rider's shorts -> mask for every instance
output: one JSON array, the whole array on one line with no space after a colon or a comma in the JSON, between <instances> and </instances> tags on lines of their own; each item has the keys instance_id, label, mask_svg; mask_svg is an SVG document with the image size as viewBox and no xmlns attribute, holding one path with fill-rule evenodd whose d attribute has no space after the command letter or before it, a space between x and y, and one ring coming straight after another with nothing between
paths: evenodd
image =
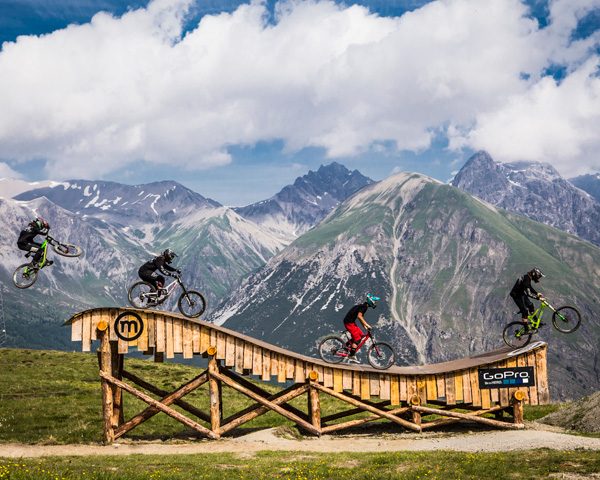
<instances>
[{"instance_id":1,"label":"rider's shorts","mask_svg":"<svg viewBox=\"0 0 600 480\"><path fill-rule=\"evenodd\" d=\"M344 323L345 328L349 331L351 335L354 342L359 342L363 335L363 333L359 327L354 323Z\"/></svg>"}]
</instances>

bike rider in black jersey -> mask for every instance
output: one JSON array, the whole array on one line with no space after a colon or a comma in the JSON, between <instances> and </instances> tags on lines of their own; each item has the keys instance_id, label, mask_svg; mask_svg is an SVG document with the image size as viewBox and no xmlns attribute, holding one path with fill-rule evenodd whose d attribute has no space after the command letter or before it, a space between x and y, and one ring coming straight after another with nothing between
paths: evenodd
<instances>
[{"instance_id":1,"label":"bike rider in black jersey","mask_svg":"<svg viewBox=\"0 0 600 480\"><path fill-rule=\"evenodd\" d=\"M517 279L510 292L510 296L514 300L518 307L524 324L525 323L529 328L528 315L535 311L534 306L530 300L529 296L535 297L539 299L543 299L543 295L534 289L531 283L532 281L538 283L540 279L544 277L544 275L539 268L536 267ZM544 325L540 322L540 326Z\"/></svg>"},{"instance_id":2,"label":"bike rider in black jersey","mask_svg":"<svg viewBox=\"0 0 600 480\"><path fill-rule=\"evenodd\" d=\"M28 252L25 256L28 256L33 253L34 255L32 260L32 264L38 264L43 254L42 244L35 241L36 235L47 236L50 228L49 223L44 219L40 217L37 217L27 225L27 227L21 231L17 241L17 247L21 250ZM54 261L47 260L45 265L52 265Z\"/></svg>"},{"instance_id":3,"label":"bike rider in black jersey","mask_svg":"<svg viewBox=\"0 0 600 480\"><path fill-rule=\"evenodd\" d=\"M138 274L141 279L151 284L155 290L159 292L159 298L166 293L165 289L163 287L165 283L165 277L157 273L156 270L160 271L163 274L169 276L173 272L180 274L181 270L174 268L170 266L173 260L177 256L171 249L167 249L158 256L142 265L138 270Z\"/></svg>"}]
</instances>

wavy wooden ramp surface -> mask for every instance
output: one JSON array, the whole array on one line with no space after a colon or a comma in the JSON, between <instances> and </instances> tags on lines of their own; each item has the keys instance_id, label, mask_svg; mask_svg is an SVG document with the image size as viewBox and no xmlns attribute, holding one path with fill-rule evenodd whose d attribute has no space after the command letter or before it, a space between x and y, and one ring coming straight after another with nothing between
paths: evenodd
<instances>
[{"instance_id":1,"label":"wavy wooden ramp surface","mask_svg":"<svg viewBox=\"0 0 600 480\"><path fill-rule=\"evenodd\" d=\"M169 415L205 436L215 438L269 410L274 410L297 424L303 429L318 435L384 418L406 428L418 431L459 421L472 421L503 428L522 428L522 403L543 404L550 402L546 366L546 343L538 342L524 349L513 351L507 348L443 363L406 367L395 366L383 372L364 365L334 365L269 344L202 320L190 319L174 313L126 308L96 308L76 314L66 322L71 326L72 341L82 342L82 351L91 351L94 341L100 341L99 356L103 389L106 441L112 441L160 411ZM184 359L199 355L209 358L209 368L193 380L169 394L123 369L124 356L131 349L154 355L155 362L181 355ZM479 389L478 369L483 368L517 367L532 366L535 382L531 387ZM255 406L226 419L222 418L221 391L224 384L257 401ZM205 414L180 398L207 382L211 398L211 412ZM123 418L122 397L123 389L149 404L146 411L125 422ZM319 393L333 396L355 408L321 418ZM272 395L245 378L249 376L288 387L276 395ZM288 404L290 400L305 393L308 398L306 413ZM174 403L210 426L189 419L170 407ZM123 378L161 398L157 400L124 382ZM370 416L339 422L335 421L369 411ZM430 415L443 416L441 420L427 420ZM494 413L495 419L489 418L489 413Z\"/></svg>"}]
</instances>

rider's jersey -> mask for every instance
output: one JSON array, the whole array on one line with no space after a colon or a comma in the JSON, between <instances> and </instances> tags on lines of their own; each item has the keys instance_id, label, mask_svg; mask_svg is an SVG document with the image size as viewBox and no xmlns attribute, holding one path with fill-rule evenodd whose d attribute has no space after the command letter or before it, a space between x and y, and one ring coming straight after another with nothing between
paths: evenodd
<instances>
[{"instance_id":1,"label":"rider's jersey","mask_svg":"<svg viewBox=\"0 0 600 480\"><path fill-rule=\"evenodd\" d=\"M19 237L17 241L18 244L23 244L32 243L34 239L37 235L48 235L48 229L38 229L33 225L29 224L25 229L21 231Z\"/></svg>"},{"instance_id":2,"label":"rider's jersey","mask_svg":"<svg viewBox=\"0 0 600 480\"><path fill-rule=\"evenodd\" d=\"M368 305L365 301L365 303L359 304L354 306L349 310L344 318L344 323L353 323L355 322L357 318L359 313L365 314L368 309Z\"/></svg>"},{"instance_id":3,"label":"rider's jersey","mask_svg":"<svg viewBox=\"0 0 600 480\"><path fill-rule=\"evenodd\" d=\"M152 273L158 269L163 273L168 274L168 272L173 272L177 270L169 265L166 261L164 257L160 255L142 265L139 270L139 272L143 272Z\"/></svg>"},{"instance_id":4,"label":"rider's jersey","mask_svg":"<svg viewBox=\"0 0 600 480\"><path fill-rule=\"evenodd\" d=\"M534 289L531 283L531 279L527 273L521 277L519 277L510 292L510 295L513 297L524 296L522 295L530 294L537 297L538 292Z\"/></svg>"}]
</instances>

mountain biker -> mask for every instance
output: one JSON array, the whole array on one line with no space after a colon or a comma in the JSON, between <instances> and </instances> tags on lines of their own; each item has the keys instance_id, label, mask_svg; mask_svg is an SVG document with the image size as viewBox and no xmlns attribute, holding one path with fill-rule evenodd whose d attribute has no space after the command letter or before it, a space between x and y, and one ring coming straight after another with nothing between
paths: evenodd
<instances>
[{"instance_id":1,"label":"mountain biker","mask_svg":"<svg viewBox=\"0 0 600 480\"><path fill-rule=\"evenodd\" d=\"M32 252L34 255L32 260L32 264L38 264L43 254L42 244L35 241L36 235L47 236L50 228L49 223L41 217L37 217L29 223L26 228L21 231L17 241L17 247L21 250L29 252L25 256L29 256ZM54 261L47 260L45 265L52 265Z\"/></svg>"},{"instance_id":2,"label":"mountain biker","mask_svg":"<svg viewBox=\"0 0 600 480\"><path fill-rule=\"evenodd\" d=\"M163 295L167 293L163 287L165 283L165 277L157 273L156 270L159 270L162 274L170 276L173 271L181 275L181 270L169 266L177 255L170 249L166 249L158 256L142 265L138 270L138 274L141 279L149 283L153 286L155 291L158 291L159 295Z\"/></svg>"},{"instance_id":3,"label":"mountain biker","mask_svg":"<svg viewBox=\"0 0 600 480\"><path fill-rule=\"evenodd\" d=\"M351 336L351 339L346 344L349 350L348 362L360 363L356 358L356 351L363 336L363 333L359 327L355 323L357 319L361 322L363 326L366 330L370 330L371 326L364 320L364 315L367 311L369 307L376 308L376 302L380 300L380 298L371 294L367 294L365 302L353 306L346 314L344 318L344 326Z\"/></svg>"},{"instance_id":4,"label":"mountain biker","mask_svg":"<svg viewBox=\"0 0 600 480\"><path fill-rule=\"evenodd\" d=\"M534 289L531 283L532 281L538 283L540 279L544 277L544 275L539 268L535 267L534 268L521 277L518 277L510 292L510 296L518 306L523 321L529 328L528 315L533 313L535 311L534 306L529 299L529 296L535 297L539 299L543 299L543 295ZM541 322L539 326L543 325Z\"/></svg>"}]
</instances>

